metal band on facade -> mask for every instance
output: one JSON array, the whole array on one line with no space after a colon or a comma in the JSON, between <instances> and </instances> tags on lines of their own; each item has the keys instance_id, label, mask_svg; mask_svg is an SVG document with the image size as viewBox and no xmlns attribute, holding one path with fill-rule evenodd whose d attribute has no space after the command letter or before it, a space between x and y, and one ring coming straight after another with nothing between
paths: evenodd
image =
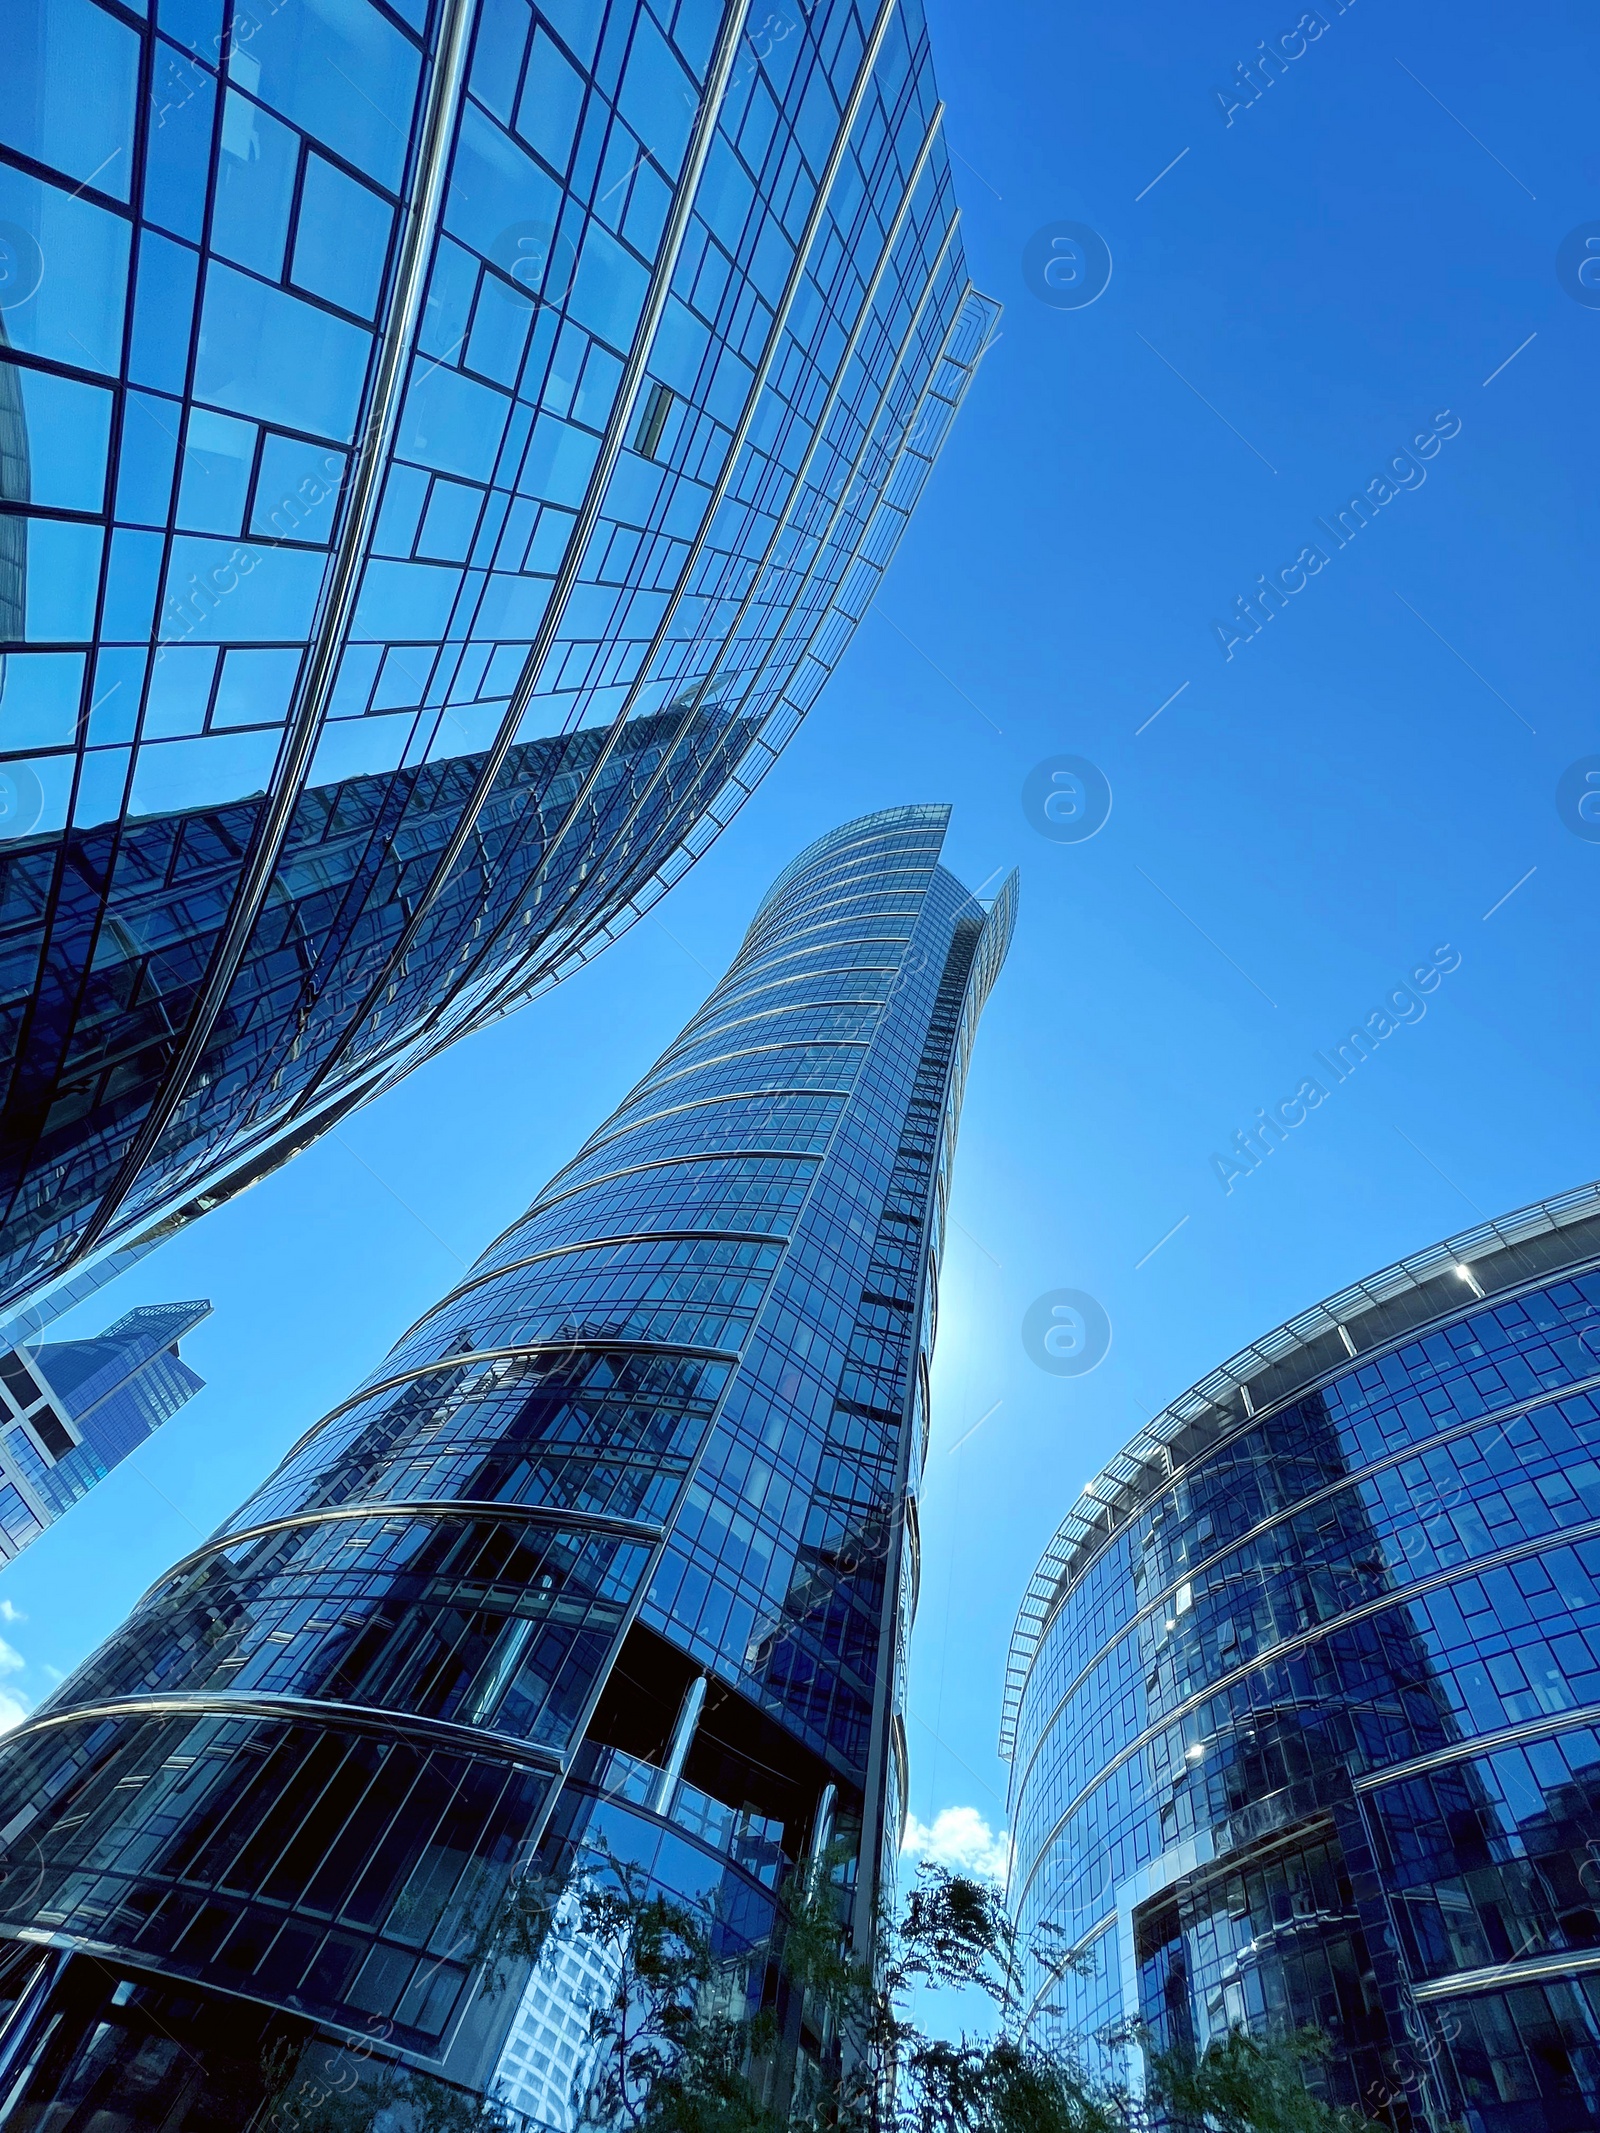
<instances>
[{"instance_id":1,"label":"metal band on facade","mask_svg":"<svg viewBox=\"0 0 1600 2133\"><path fill-rule=\"evenodd\" d=\"M535 883L578 819L619 740L669 633L671 622L686 594L715 520L728 491L771 374L804 273L898 0L883 0L833 144L742 411L698 529L641 663L605 742L531 876ZM487 999L469 1007L448 1037L431 1043L426 1057L458 1035L482 1026L481 1017L493 1014L495 997L528 982L524 964L515 964L507 971L489 976ZM666 750L657 771L630 810L621 834L631 825L670 764L691 712ZM755 570L735 628L767 565L765 556ZM447 1015L454 1002L445 1000L433 1011L429 1025ZM480 963L507 920L480 952ZM796 483L779 529L799 492ZM696 691L696 709L704 694L703 685Z\"/></svg>"},{"instance_id":2,"label":"metal band on facade","mask_svg":"<svg viewBox=\"0 0 1600 2133\"><path fill-rule=\"evenodd\" d=\"M1591 1975L1600 1969L1600 1949L1574 1950L1516 1958L1503 1963L1414 1983L1409 1987L1413 1999L1423 2004L1499 1989L1512 1989L1524 1984L1579 1975Z\"/></svg>"},{"instance_id":3,"label":"metal band on facade","mask_svg":"<svg viewBox=\"0 0 1600 2133\"><path fill-rule=\"evenodd\" d=\"M1062 1600L1146 1503L1278 1409L1352 1373L1349 1356L1343 1356L1273 1396L1265 1410L1236 1419L1180 1464L1173 1461L1169 1442L1158 1435L1164 1424L1175 1432L1221 1416L1220 1402L1247 1383L1246 1364L1257 1373L1277 1367L1341 1323L1360 1323L1362 1316L1472 1261L1480 1278L1486 1259L1591 1220L1600 1212L1600 1184L1590 1184L1447 1239L1314 1306L1241 1352L1160 1411L1117 1457L1147 1467L1159 1457L1165 1462L1161 1485L1135 1500L1118 1520L1116 1502L1098 1499L1109 1519L1084 1522L1077 1506L1062 1523L1033 1574L1015 1627L1008 1657L999 1753L1008 1763L1014 1754L1019 1706L1039 1645ZM1592 1250L1556 1270L1522 1273L1397 1332L1386 1333L1358 1353L1361 1364L1375 1360L1433 1330L1538 1288L1552 1278L1568 1279L1596 1263ZM1065 1581L1073 1559L1099 1529L1095 1550ZM1116 1460L1083 1491L1079 1501L1095 1501L1095 1488Z\"/></svg>"},{"instance_id":4,"label":"metal band on facade","mask_svg":"<svg viewBox=\"0 0 1600 2133\"><path fill-rule=\"evenodd\" d=\"M707 1242L786 1246L790 1238L770 1233L710 1230L663 1229L632 1232L578 1240L498 1264L482 1273L469 1276L402 1334L395 1348L402 1348L420 1328L468 1294L506 1275L577 1252L613 1249L634 1244Z\"/></svg>"},{"instance_id":5,"label":"metal band on facade","mask_svg":"<svg viewBox=\"0 0 1600 2133\"><path fill-rule=\"evenodd\" d=\"M320 731L355 607L357 590L376 523L380 491L399 413L403 375L421 317L429 256L443 197L446 169L463 91L470 33L478 13L476 0L444 0L400 256L381 341L370 405L355 457L349 505L338 541L300 695L261 824L183 1039L125 1156L95 1213L52 1277L92 1252L132 1190L173 1115L223 1008L269 890Z\"/></svg>"},{"instance_id":6,"label":"metal band on facade","mask_svg":"<svg viewBox=\"0 0 1600 2133\"><path fill-rule=\"evenodd\" d=\"M1326 1639L1351 1624L1369 1620L1460 1581L1555 1548L1600 1538L1600 1519L1589 1519L1575 1526L1556 1529L1395 1589L1380 1599L1343 1612L1293 1637L1263 1648L1249 1660L1192 1694L1128 1742L1077 1794L1043 1838L1013 1907L1019 1909L1044 1858L1073 1815L1116 1770L1184 1717L1251 1676ZM1472 1752L1472 1737L1467 1735L1447 1760L1458 1760ZM1377 1783L1388 1782L1389 1772L1378 1776ZM1543 1730L1554 1730L1547 1717Z\"/></svg>"},{"instance_id":7,"label":"metal band on facade","mask_svg":"<svg viewBox=\"0 0 1600 2133\"><path fill-rule=\"evenodd\" d=\"M682 169L614 405L540 622L498 732L460 817L443 848L409 920L340 1037L295 1104L291 1117L307 1109L411 949L465 848L515 740L516 731L535 694L540 671L556 639L604 503L632 418L673 280L741 38L750 0L728 0L704 91L696 109ZM585 783L566 819L569 823L589 786Z\"/></svg>"},{"instance_id":8,"label":"metal band on facade","mask_svg":"<svg viewBox=\"0 0 1600 2133\"><path fill-rule=\"evenodd\" d=\"M1084 1662L1049 1713L1039 1723L1034 1744L1020 1775L1013 1778L1010 1797L1019 1804L1046 1736L1087 1679L1141 1624L1153 1618L1184 1582L1195 1582L1266 1534L1295 1520L1301 1513L1343 1493L1372 1476L1488 1429L1498 1427L1577 1392L1600 1392L1600 1373L1524 1399L1405 1445L1296 1500L1241 1534L1224 1548L1186 1570L1185 1577L1166 1586Z\"/></svg>"},{"instance_id":9,"label":"metal band on facade","mask_svg":"<svg viewBox=\"0 0 1600 2133\"><path fill-rule=\"evenodd\" d=\"M819 1151L773 1148L689 1151L599 1173L560 1192L540 1198L514 1228L552 1207L600 1185L662 1169L697 1163L772 1161L799 1161L818 1162L822 1159Z\"/></svg>"},{"instance_id":10,"label":"metal band on facade","mask_svg":"<svg viewBox=\"0 0 1600 2133\"><path fill-rule=\"evenodd\" d=\"M343 1730L391 1737L468 1755L492 1754L496 1759L517 1761L559 1777L565 1773L565 1759L545 1747L486 1729L421 1716L405 1711L259 1692L198 1691L116 1698L25 1719L7 1738L18 1743L35 1734L81 1724L128 1718L214 1717L270 1723L311 1724L333 1731Z\"/></svg>"},{"instance_id":11,"label":"metal band on facade","mask_svg":"<svg viewBox=\"0 0 1600 2133\"><path fill-rule=\"evenodd\" d=\"M543 1355L622 1354L669 1355L733 1364L739 1360L739 1352L680 1343L598 1337L540 1341L440 1357L371 1384L325 1413L293 1446L279 1467L293 1459L326 1425L348 1411L399 1386L454 1367L535 1358Z\"/></svg>"},{"instance_id":12,"label":"metal band on facade","mask_svg":"<svg viewBox=\"0 0 1600 2133\"><path fill-rule=\"evenodd\" d=\"M1535 1740L1589 1727L1600 1728L1600 1703L1590 1703L1554 1713L1542 1713L1536 1718L1463 1739L1448 1746L1355 1778L1352 1782L1357 1795L1378 1792L1393 1783Z\"/></svg>"},{"instance_id":13,"label":"metal band on facade","mask_svg":"<svg viewBox=\"0 0 1600 2133\"><path fill-rule=\"evenodd\" d=\"M765 1102L778 1098L815 1098L820 1101L840 1099L848 1094L848 1088L808 1085L759 1089L734 1089L671 1105L629 1119L612 1133L596 1139L585 1153L594 1152L627 1138L642 1127L660 1120L727 1103ZM732 1148L717 1153L730 1157L741 1157L746 1151Z\"/></svg>"},{"instance_id":14,"label":"metal band on facade","mask_svg":"<svg viewBox=\"0 0 1600 2133\"><path fill-rule=\"evenodd\" d=\"M140 1605L211 1557L277 1534L337 1522L456 1518L466 1521L543 1525L607 1535L652 1545L662 1538L664 1529L658 1524L555 1506L471 1499L370 1499L354 1504L319 1507L217 1534L176 1562L146 1594Z\"/></svg>"}]
</instances>

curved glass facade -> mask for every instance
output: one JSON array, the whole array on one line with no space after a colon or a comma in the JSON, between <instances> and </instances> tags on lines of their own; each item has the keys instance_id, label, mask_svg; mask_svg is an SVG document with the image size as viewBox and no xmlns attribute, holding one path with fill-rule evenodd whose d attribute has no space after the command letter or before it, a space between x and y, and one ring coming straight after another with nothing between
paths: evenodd
<instances>
[{"instance_id":1,"label":"curved glass facade","mask_svg":"<svg viewBox=\"0 0 1600 2133\"><path fill-rule=\"evenodd\" d=\"M603 946L704 849L809 708L882 574L994 321L968 283L918 0L815 0L759 19L734 0L160 0L16 0L0 100L0 1305L216 1204L439 1047L521 1001Z\"/></svg>"},{"instance_id":2,"label":"curved glass facade","mask_svg":"<svg viewBox=\"0 0 1600 2133\"><path fill-rule=\"evenodd\" d=\"M1322 2027L1336 2041L1329 2090L1395 2127L1478 2133L1565 2133L1600 2118L1600 1190L1588 1189L1472 1233L1355 1289L1243 1354L1159 1418L1088 1488L1039 1568L1014 1642L1005 1731L1016 1845L1009 1900L1028 1952L1029 2019L1095 2033L1114 2053L1119 2025L1142 2021L1159 2040L1200 2044L1234 2024Z\"/></svg>"},{"instance_id":3,"label":"curved glass facade","mask_svg":"<svg viewBox=\"0 0 1600 2133\"><path fill-rule=\"evenodd\" d=\"M154 1587L124 1627L0 1747L0 1982L19 2003L12 2034L37 2046L19 2123L93 2090L98 2112L138 2118L141 2053L169 2031L204 2071L178 2067L228 2124L235 2090L259 2104L261 2054L364 2041L466 2083L488 2079L515 2007L477 1989L483 1930L511 1876L535 1857L566 1870L600 1837L682 1893L717 1891L722 1953L748 1992L768 1995L774 1889L831 1834L862 1931L898 1846L907 1779L900 1697L916 1576L915 1493L926 1449L926 1386L956 1120L977 1019L1011 937L1016 885L982 907L938 863L948 810L910 806L850 824L806 851L766 898L728 975L649 1074L458 1286L411 1329L357 1391L309 1432L234 1518ZM779 1993L791 2065L811 2048L804 2008Z\"/></svg>"}]
</instances>

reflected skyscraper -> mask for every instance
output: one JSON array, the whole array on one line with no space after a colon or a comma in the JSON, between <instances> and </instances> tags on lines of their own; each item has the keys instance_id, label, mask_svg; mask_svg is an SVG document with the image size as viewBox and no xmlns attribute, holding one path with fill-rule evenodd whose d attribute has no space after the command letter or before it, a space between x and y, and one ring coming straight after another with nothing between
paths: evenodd
<instances>
[{"instance_id":1,"label":"reflected skyscraper","mask_svg":"<svg viewBox=\"0 0 1600 2133\"><path fill-rule=\"evenodd\" d=\"M785 2081L822 2048L813 2007L785 1978L776 1897L796 1872L828 1871L859 1947L894 1871L908 1794L903 1671L918 1578L917 1493L928 1440L928 1380L957 1120L977 1021L1010 942L1016 883L981 905L939 863L948 810L907 806L850 823L805 850L768 892L727 975L648 1074L516 1222L221 1530L159 1581L126 1624L0 1750L0 1986L15 2126L76 2128L91 2107L98 2133L175 2113L242 2127L273 2080L350 2085L373 2052L478 2088L495 2076L554 2116L564 2049L583 2034L582 1996L605 1966L581 1948L480 1991L483 1931L520 1869L581 1876L602 1846L676 1894L712 1903L726 1990L776 2014Z\"/></svg>"},{"instance_id":2,"label":"reflected skyscraper","mask_svg":"<svg viewBox=\"0 0 1600 2133\"><path fill-rule=\"evenodd\" d=\"M139 1306L94 1338L0 1350L0 1564L12 1558L204 1387L204 1383L179 1356L178 1342L211 1313L208 1301Z\"/></svg>"},{"instance_id":3,"label":"reflected skyscraper","mask_svg":"<svg viewBox=\"0 0 1600 2133\"><path fill-rule=\"evenodd\" d=\"M1600 2117L1600 1186L1489 1223L1370 1277L1261 1339L1163 1410L1085 1489L1034 1573L1013 1638L1003 1725L1017 1847L1009 1895L1025 1952L1021 2007L1030 2025L1088 2030L1115 2059L1138 2021L1160 2042L1201 2046L1234 2026L1322 2029L1335 2047L1319 2082L1399 2133L1567 2133Z\"/></svg>"},{"instance_id":4,"label":"reflected skyscraper","mask_svg":"<svg viewBox=\"0 0 1600 2133\"><path fill-rule=\"evenodd\" d=\"M693 0L188 0L144 13L97 0L20 0L8 11L0 132L0 1307L12 1307L96 1260L112 1266L263 1174L440 1047L502 1014L598 951L703 851L802 718L873 594L991 329L995 309L968 284L918 0L830 0L763 20Z\"/></svg>"}]
</instances>

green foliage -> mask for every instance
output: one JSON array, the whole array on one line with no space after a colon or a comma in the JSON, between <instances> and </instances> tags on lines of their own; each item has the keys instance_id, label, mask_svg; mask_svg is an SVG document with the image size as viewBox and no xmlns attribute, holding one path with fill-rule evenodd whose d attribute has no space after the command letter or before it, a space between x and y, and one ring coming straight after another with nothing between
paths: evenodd
<instances>
[{"instance_id":1,"label":"green foliage","mask_svg":"<svg viewBox=\"0 0 1600 2133\"><path fill-rule=\"evenodd\" d=\"M410 2133L510 2133L515 2121L511 2112L494 2096L470 2094L451 2084L423 2075L402 2076L389 2107L397 2114L390 2122L398 2133L402 2122L408 2125Z\"/></svg>"},{"instance_id":2,"label":"green foliage","mask_svg":"<svg viewBox=\"0 0 1600 2133\"><path fill-rule=\"evenodd\" d=\"M700 2006L715 1976L709 1921L702 1912L673 1898L651 1893L639 1870L609 1862L615 1885L590 1884L579 1893L573 1929L608 1951L615 1966L615 1982L608 1999L591 2012L591 2035L597 2045L589 2089L582 2101L581 2123L599 2128L660 2126L680 2122L671 2114L697 2106L713 2116L730 2108L722 2072L728 2055L715 2022L704 2019Z\"/></svg>"},{"instance_id":3,"label":"green foliage","mask_svg":"<svg viewBox=\"0 0 1600 2133\"><path fill-rule=\"evenodd\" d=\"M941 2040L922 2040L908 2056L907 2069L912 2133L1125 2133L1131 2122L1129 2101L1123 2093L1093 2080L1070 2057L1002 2037L995 2042L951 2044Z\"/></svg>"},{"instance_id":4,"label":"green foliage","mask_svg":"<svg viewBox=\"0 0 1600 2133\"><path fill-rule=\"evenodd\" d=\"M514 1878L475 1929L468 1961L480 1974L480 1996L496 1997L507 1988L513 1971L536 1960L549 1934L561 1892L560 1882L531 1870Z\"/></svg>"},{"instance_id":5,"label":"green foliage","mask_svg":"<svg viewBox=\"0 0 1600 2133\"><path fill-rule=\"evenodd\" d=\"M818 2088L781 2117L762 2105L748 2071L765 2048L751 2024L723 2017L709 2023L692 2011L710 1966L688 1975L670 2051L642 2069L633 2124L643 2133L1150 2133L1161 2123L1192 2133L1358 2133L1370 2121L1323 2103L1305 2083L1306 2067L1328 2053L1327 2039L1312 2031L1279 2041L1235 2031L1199 2055L1151 2052L1148 2097L1089 2073L1074 2052L1016 2036L1004 2026L1017 1962L1014 1934L998 1891L988 1884L925 1866L898 1921L881 1924L874 1963L856 1960L841 1933L836 1895L825 1874L797 1877L786 1892L782 1920L784 1967L839 2044ZM906 2015L906 2000L915 1986L977 1990L1002 2016L999 2036L952 2041L927 2035Z\"/></svg>"},{"instance_id":6,"label":"green foliage","mask_svg":"<svg viewBox=\"0 0 1600 2133\"><path fill-rule=\"evenodd\" d=\"M1304 2029L1286 2038L1263 2038L1236 2027L1224 2038L1212 2040L1201 2055L1173 2051L1152 2054L1152 2096L1163 2102L1174 2117L1209 2128L1211 2133L1354 2133L1371 2124L1356 2111L1327 2106L1305 2086L1304 2068L1329 2056L1329 2042L1318 2030Z\"/></svg>"},{"instance_id":7,"label":"green foliage","mask_svg":"<svg viewBox=\"0 0 1600 2133\"><path fill-rule=\"evenodd\" d=\"M882 1921L872 1961L857 1957L842 1927L832 1859L793 1876L779 1903L782 1968L823 2042L823 2064L781 2108L771 2100L780 2039L772 2014L748 2012L744 1964L718 1961L714 1911L655 1891L643 1871L596 1851L568 1890L533 1874L514 1882L477 1938L474 1956L494 1992L562 1936L581 1938L610 1982L591 2010L592 2062L576 2102L581 2133L1157 2133L1358 2133L1371 2122L1322 2102L1307 2085L1304 2072L1330 2049L1317 2031L1274 2040L1235 2030L1198 2054L1146 2049L1150 2085L1146 2098L1089 2073L1074 2052L1015 2034L1007 2025L1018 1952L999 1892L987 1883L924 1866L898 1921ZM359 2075L335 2053L324 2076L287 2048L262 2072L267 2095L256 2133L513 2133L504 2106L397 2067L365 2062ZM928 2035L909 2018L906 2002L918 1986L978 1991L998 2010L999 2034L953 2041Z\"/></svg>"},{"instance_id":8,"label":"green foliage","mask_svg":"<svg viewBox=\"0 0 1600 2133\"><path fill-rule=\"evenodd\" d=\"M1014 1969L1014 1933L998 1889L991 1884L925 1866L908 1897L904 1922L892 1935L899 1982L919 1981L937 1985L976 1988L1003 2005Z\"/></svg>"}]
</instances>

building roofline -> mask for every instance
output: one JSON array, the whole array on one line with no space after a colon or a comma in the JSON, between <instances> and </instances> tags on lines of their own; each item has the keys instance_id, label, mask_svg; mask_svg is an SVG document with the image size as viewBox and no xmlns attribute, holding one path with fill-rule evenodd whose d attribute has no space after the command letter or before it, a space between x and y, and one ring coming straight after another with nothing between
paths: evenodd
<instances>
[{"instance_id":1,"label":"building roofline","mask_svg":"<svg viewBox=\"0 0 1600 2133\"><path fill-rule=\"evenodd\" d=\"M938 826L942 832L947 825L952 811L950 803L907 803L863 814L819 836L800 851L776 876L754 911L746 936L753 935L760 918L788 886L835 848L856 841L864 841L869 835L914 826Z\"/></svg>"},{"instance_id":2,"label":"building roofline","mask_svg":"<svg viewBox=\"0 0 1600 2133\"><path fill-rule=\"evenodd\" d=\"M1162 1409L1084 1487L1039 1560L1019 1608L1006 1666L999 1753L1009 1763L1014 1755L1022 1697L1035 1655L1060 1598L1099 1552L1182 1467L1236 1429L1265 1416L1356 1361L1413 1337L1425 1326L1589 1258L1600 1258L1600 1182L1592 1182L1449 1237L1334 1294L1241 1350Z\"/></svg>"}]
</instances>

